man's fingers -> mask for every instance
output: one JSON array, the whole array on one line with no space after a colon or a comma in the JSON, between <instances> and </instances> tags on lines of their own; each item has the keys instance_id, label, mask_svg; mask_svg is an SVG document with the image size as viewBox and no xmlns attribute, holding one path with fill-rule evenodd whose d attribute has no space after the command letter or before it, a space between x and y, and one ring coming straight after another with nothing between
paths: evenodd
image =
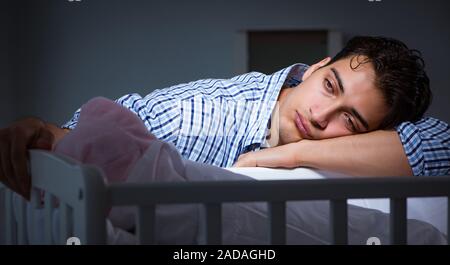
<instances>
[{"instance_id":1,"label":"man's fingers","mask_svg":"<svg viewBox=\"0 0 450 265\"><path fill-rule=\"evenodd\" d=\"M44 128L41 128L39 131L37 136L35 140L31 145L30 147L33 148L49 150L51 150L53 145L54 139L54 135L48 130Z\"/></svg>"},{"instance_id":2,"label":"man's fingers","mask_svg":"<svg viewBox=\"0 0 450 265\"><path fill-rule=\"evenodd\" d=\"M244 157L244 156L241 155L233 166L234 167L244 167L246 166L246 162L247 162Z\"/></svg>"},{"instance_id":3,"label":"man's fingers","mask_svg":"<svg viewBox=\"0 0 450 265\"><path fill-rule=\"evenodd\" d=\"M1 182L8 187L8 188L13 189L12 184L9 182L7 177L6 176L6 170L3 169L4 165L3 161L0 160L0 182ZM0 153L0 157L2 157L1 152Z\"/></svg>"},{"instance_id":4,"label":"man's fingers","mask_svg":"<svg viewBox=\"0 0 450 265\"><path fill-rule=\"evenodd\" d=\"M8 139L9 133L8 129L3 129L1 130L0 131L0 181L4 183L7 187L13 190L15 190L14 184L9 181L9 179L13 172L10 159L9 157L10 151L10 142L6 139Z\"/></svg>"},{"instance_id":5,"label":"man's fingers","mask_svg":"<svg viewBox=\"0 0 450 265\"><path fill-rule=\"evenodd\" d=\"M27 199L30 197L31 178L28 172L28 153L27 149L32 148L51 149L53 144L54 138L52 133L46 128L46 124L38 119L33 118L29 118L24 120L13 123L9 128L1 129L0 132L0 169L1 171L0 180L10 187L13 190L19 193Z\"/></svg>"},{"instance_id":6,"label":"man's fingers","mask_svg":"<svg viewBox=\"0 0 450 265\"><path fill-rule=\"evenodd\" d=\"M18 192L19 190L17 179L14 177L13 168L11 164L10 151L10 143L6 142L2 142L2 146L0 150L1 162L2 166L3 176L4 179L6 184L13 190Z\"/></svg>"},{"instance_id":7,"label":"man's fingers","mask_svg":"<svg viewBox=\"0 0 450 265\"><path fill-rule=\"evenodd\" d=\"M246 153L239 156L238 159L234 165L234 167L256 167L257 165L256 157L254 153L256 152L248 152L250 153Z\"/></svg>"}]
</instances>

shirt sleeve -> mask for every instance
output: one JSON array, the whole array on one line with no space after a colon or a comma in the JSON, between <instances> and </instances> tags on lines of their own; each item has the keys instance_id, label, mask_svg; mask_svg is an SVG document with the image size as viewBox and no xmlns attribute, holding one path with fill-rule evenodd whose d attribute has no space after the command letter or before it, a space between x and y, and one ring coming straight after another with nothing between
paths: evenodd
<instances>
[{"instance_id":1,"label":"shirt sleeve","mask_svg":"<svg viewBox=\"0 0 450 265\"><path fill-rule=\"evenodd\" d=\"M143 122L147 129L159 139L175 144L178 138L180 127L180 110L178 101L166 95L162 91L156 90L143 98L138 94L128 94L123 96L116 100L116 102L136 114ZM61 126L62 128L73 129L76 127L80 114L81 108L75 112L73 117L67 122Z\"/></svg>"},{"instance_id":2,"label":"shirt sleeve","mask_svg":"<svg viewBox=\"0 0 450 265\"><path fill-rule=\"evenodd\" d=\"M74 114L72 118L64 124L61 127L61 128L73 130L76 126L80 115L81 109L80 107Z\"/></svg>"},{"instance_id":3,"label":"shirt sleeve","mask_svg":"<svg viewBox=\"0 0 450 265\"><path fill-rule=\"evenodd\" d=\"M428 117L422 119L415 123L407 122L402 123L396 128L402 143L410 165L415 176L441 176L450 174L450 128L448 124L442 121Z\"/></svg>"}]
</instances>

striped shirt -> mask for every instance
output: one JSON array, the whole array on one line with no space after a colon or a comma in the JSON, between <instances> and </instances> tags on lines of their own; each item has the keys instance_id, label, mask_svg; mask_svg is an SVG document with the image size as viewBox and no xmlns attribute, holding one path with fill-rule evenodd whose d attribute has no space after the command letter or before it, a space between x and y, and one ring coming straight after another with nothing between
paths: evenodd
<instances>
[{"instance_id":1,"label":"striped shirt","mask_svg":"<svg viewBox=\"0 0 450 265\"><path fill-rule=\"evenodd\" d=\"M399 135L409 162L415 176L433 176L450 175L450 126L444 122L430 117L426 117L414 123L409 122L405 122L401 124L396 128Z\"/></svg>"},{"instance_id":2,"label":"striped shirt","mask_svg":"<svg viewBox=\"0 0 450 265\"><path fill-rule=\"evenodd\" d=\"M296 64L270 75L254 72L241 75L228 79L207 79L181 84L163 89L158 89L143 97L138 94L128 94L116 100L120 104L132 111L143 121L148 130L158 138L175 146L184 158L221 167L231 167L240 155L251 150L258 150L265 142L268 127L268 123L282 87L292 87L298 85L308 66L303 64ZM402 123L397 130L403 145L414 175L448 175L450 170L450 150L449 145L450 133L448 124L432 118L425 118L415 123ZM80 113L79 109L70 121L63 125L63 128L73 129L76 125Z\"/></svg>"}]
</instances>

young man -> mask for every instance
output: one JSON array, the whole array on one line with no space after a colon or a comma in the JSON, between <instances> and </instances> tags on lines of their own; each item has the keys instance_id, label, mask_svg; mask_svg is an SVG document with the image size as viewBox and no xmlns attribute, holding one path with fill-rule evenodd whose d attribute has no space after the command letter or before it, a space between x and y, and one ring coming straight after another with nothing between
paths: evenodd
<instances>
[{"instance_id":1,"label":"young man","mask_svg":"<svg viewBox=\"0 0 450 265\"><path fill-rule=\"evenodd\" d=\"M356 37L333 59L325 59L310 67L302 64L297 64L270 75L252 72L229 79L213 79L201 80L154 91L143 98L137 94L126 95L116 101L138 115L150 132L160 139L173 144L184 158L223 167L232 166L241 154L267 147L276 148L277 153L289 150L285 155L295 155L293 166L307 166L336 171L354 175L444 175L449 173L449 128L447 124L430 118L418 121L426 110L430 102L431 95L428 78L423 68L423 61L418 52L409 49L402 43L393 39L374 37ZM27 148L51 148L59 139L76 126L81 111L77 111L73 118L61 128L35 119L27 119L0 131L2 171L0 175L1 181L23 194L29 192L29 179L25 165ZM269 166L287 166L282 164Z\"/></svg>"},{"instance_id":2,"label":"young man","mask_svg":"<svg viewBox=\"0 0 450 265\"><path fill-rule=\"evenodd\" d=\"M235 166L290 167L306 166L343 172L347 174L370 176L375 175L410 175L408 167L402 168L407 163L399 163L396 171L395 164L400 162L399 158L405 158L401 149L397 149L397 159L392 160L391 155L375 157L366 155L373 152L356 152L352 155L342 156L342 148L347 148L351 152L363 148L369 148L382 154L392 154L398 144L392 131L378 132L358 137L343 138L339 141L324 141L320 144L311 140L330 138L378 130L393 130L396 126L415 175L429 175L449 174L449 125L431 118L424 119L413 126L408 122L398 126L403 121L418 121L430 103L431 93L428 88L429 84L420 55L395 40L356 38L348 43L345 49L335 56L331 62L327 59L309 68L303 76L303 82L293 89L282 90L279 98L280 106L275 116L280 118L279 127L271 127L271 135L275 142L272 147L259 152L251 152L241 155ZM376 142L384 145L368 145L363 140L376 135L386 135L385 142ZM352 85L359 78L366 83L356 88ZM296 123L288 123L289 117L296 117ZM276 141L289 144L281 146ZM322 85L324 90L316 89Z\"/></svg>"}]
</instances>

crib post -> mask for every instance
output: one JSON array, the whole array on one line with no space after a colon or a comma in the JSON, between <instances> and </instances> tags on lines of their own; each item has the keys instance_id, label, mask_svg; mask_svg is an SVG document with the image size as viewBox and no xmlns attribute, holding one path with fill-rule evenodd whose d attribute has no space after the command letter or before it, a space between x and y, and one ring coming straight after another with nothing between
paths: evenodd
<instances>
[{"instance_id":1,"label":"crib post","mask_svg":"<svg viewBox=\"0 0 450 265\"><path fill-rule=\"evenodd\" d=\"M282 245L286 244L286 202L283 201L279 202L268 202L268 209L270 225L270 238L269 243L275 245Z\"/></svg>"},{"instance_id":2,"label":"crib post","mask_svg":"<svg viewBox=\"0 0 450 265\"><path fill-rule=\"evenodd\" d=\"M390 198L390 230L391 244L398 245L403 245L407 244L407 227L406 223L407 215L407 207L405 198Z\"/></svg>"},{"instance_id":3,"label":"crib post","mask_svg":"<svg viewBox=\"0 0 450 265\"><path fill-rule=\"evenodd\" d=\"M152 245L156 243L155 230L155 209L156 209L155 205L146 205L144 206L140 206L136 209L138 210L137 215L137 233L140 245Z\"/></svg>"},{"instance_id":4,"label":"crib post","mask_svg":"<svg viewBox=\"0 0 450 265\"><path fill-rule=\"evenodd\" d=\"M102 176L97 169L93 167L86 166L82 168L84 180L84 187L80 187L78 190L78 203L82 205L74 210L74 220L78 220L74 226L74 235L80 239L82 245L88 244L103 245L107 244L106 224L106 220L108 212L108 196L106 186Z\"/></svg>"},{"instance_id":5,"label":"crib post","mask_svg":"<svg viewBox=\"0 0 450 265\"><path fill-rule=\"evenodd\" d=\"M450 196L447 196L447 244L450 245Z\"/></svg>"},{"instance_id":6,"label":"crib post","mask_svg":"<svg viewBox=\"0 0 450 265\"><path fill-rule=\"evenodd\" d=\"M218 245L222 244L222 212L221 204L219 203L207 203L205 204L206 214L206 222L207 230L206 228L207 234L206 243L209 245L213 244L214 245Z\"/></svg>"},{"instance_id":7,"label":"crib post","mask_svg":"<svg viewBox=\"0 0 450 265\"><path fill-rule=\"evenodd\" d=\"M347 210L348 212L347 200L343 199L337 200L330 200L330 217L331 243L338 245L344 245L348 244L348 215Z\"/></svg>"}]
</instances>

